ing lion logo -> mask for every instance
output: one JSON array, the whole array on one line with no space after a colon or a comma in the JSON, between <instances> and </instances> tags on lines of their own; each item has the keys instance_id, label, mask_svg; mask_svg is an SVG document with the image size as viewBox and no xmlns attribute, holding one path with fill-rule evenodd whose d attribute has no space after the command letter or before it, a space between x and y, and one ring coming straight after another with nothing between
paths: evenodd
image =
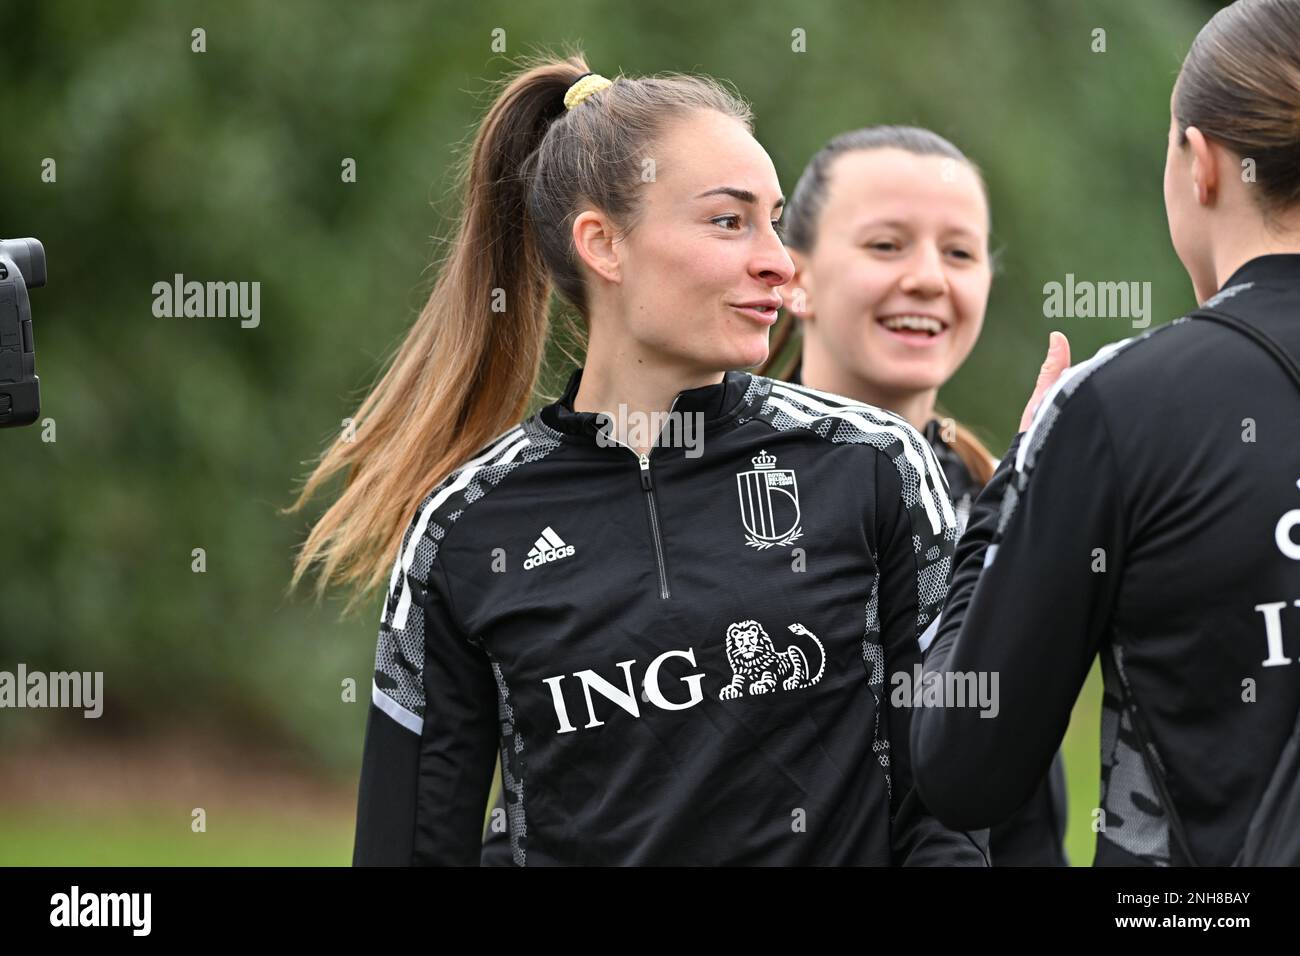
<instances>
[{"instance_id":1,"label":"ing lion logo","mask_svg":"<svg viewBox=\"0 0 1300 956\"><path fill-rule=\"evenodd\" d=\"M812 686L820 680L824 672L825 650L819 639L799 623L789 625L790 631L810 638L816 643L821 655L821 661L816 675L810 677L807 657L798 646L791 644L783 652L777 652L773 641L761 624L751 619L729 625L726 636L726 654L734 675L732 681L719 692L719 700L735 699L743 695L747 685L750 696L775 692L778 678L783 680L781 686L787 691Z\"/></svg>"}]
</instances>

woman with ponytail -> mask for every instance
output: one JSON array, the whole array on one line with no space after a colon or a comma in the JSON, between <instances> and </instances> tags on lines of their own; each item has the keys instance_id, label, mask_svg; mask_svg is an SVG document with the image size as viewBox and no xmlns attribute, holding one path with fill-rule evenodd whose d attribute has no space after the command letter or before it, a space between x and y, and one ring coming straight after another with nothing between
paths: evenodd
<instances>
[{"instance_id":1,"label":"woman with ponytail","mask_svg":"<svg viewBox=\"0 0 1300 956\"><path fill-rule=\"evenodd\" d=\"M761 364L792 265L777 232L783 199L771 160L753 137L748 107L714 80L684 75L603 78L577 57L535 64L510 78L474 136L457 234L429 301L385 376L356 412L356 441L334 443L309 480L298 504L340 470L347 485L309 534L294 575L320 564L320 587L349 582L363 594L386 581L361 773L355 864L477 864L495 757L500 751L512 862L525 864L985 864L978 841L939 825L915 796L907 747L910 709L887 707L891 681L913 678L924 632L938 619L958 530L931 447L897 416L737 370ZM552 289L583 321L587 353L560 398L522 420L539 374Z\"/></svg>"},{"instance_id":2,"label":"woman with ponytail","mask_svg":"<svg viewBox=\"0 0 1300 956\"><path fill-rule=\"evenodd\" d=\"M972 501L992 475L997 462L973 433L937 409L937 393L970 355L982 328L993 273L989 248L989 205L981 172L954 144L927 129L878 125L840 134L823 146L808 163L784 212L786 243L797 269L787 294L791 317L775 331L771 354L762 372L895 411L924 434L943 468L962 530ZM1058 754L1047 777L1012 817L991 828L990 845L992 865L1065 865L1066 792L1063 762Z\"/></svg>"}]
</instances>

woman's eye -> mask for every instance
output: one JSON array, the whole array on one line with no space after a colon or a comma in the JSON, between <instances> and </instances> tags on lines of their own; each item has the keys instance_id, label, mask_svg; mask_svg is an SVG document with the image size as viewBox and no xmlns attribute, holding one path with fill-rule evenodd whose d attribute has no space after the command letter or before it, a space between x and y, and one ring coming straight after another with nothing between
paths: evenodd
<instances>
[{"instance_id":1,"label":"woman's eye","mask_svg":"<svg viewBox=\"0 0 1300 956\"><path fill-rule=\"evenodd\" d=\"M950 250L950 254L968 260L973 260L974 256L969 251L962 249L955 249Z\"/></svg>"},{"instance_id":2,"label":"woman's eye","mask_svg":"<svg viewBox=\"0 0 1300 956\"><path fill-rule=\"evenodd\" d=\"M728 222L736 223L738 226L740 217L735 214L730 214L722 216L715 217L709 221L729 229L732 227L724 225Z\"/></svg>"},{"instance_id":3,"label":"woman's eye","mask_svg":"<svg viewBox=\"0 0 1300 956\"><path fill-rule=\"evenodd\" d=\"M880 241L868 244L870 249L887 252L891 251L895 251L899 248L897 243L890 241Z\"/></svg>"}]
</instances>

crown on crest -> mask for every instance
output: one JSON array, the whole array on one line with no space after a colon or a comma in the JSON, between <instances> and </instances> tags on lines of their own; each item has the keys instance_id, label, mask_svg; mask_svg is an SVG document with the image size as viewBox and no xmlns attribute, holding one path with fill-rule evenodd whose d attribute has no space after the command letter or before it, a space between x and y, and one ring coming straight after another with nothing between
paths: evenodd
<instances>
[{"instance_id":1,"label":"crown on crest","mask_svg":"<svg viewBox=\"0 0 1300 956\"><path fill-rule=\"evenodd\" d=\"M772 469L776 462L776 456L767 454L764 450L760 450L760 455L754 456L751 460L755 469L760 470Z\"/></svg>"}]
</instances>

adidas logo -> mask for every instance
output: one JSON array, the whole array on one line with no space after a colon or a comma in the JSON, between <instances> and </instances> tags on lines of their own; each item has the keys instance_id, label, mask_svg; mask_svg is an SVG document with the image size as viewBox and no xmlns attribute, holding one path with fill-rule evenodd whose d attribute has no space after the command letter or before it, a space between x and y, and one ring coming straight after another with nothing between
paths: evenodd
<instances>
[{"instance_id":1,"label":"adidas logo","mask_svg":"<svg viewBox=\"0 0 1300 956\"><path fill-rule=\"evenodd\" d=\"M547 526L542 532L529 553L524 563L524 569L527 570L574 555L575 551L574 546L568 545L557 535L551 527Z\"/></svg>"}]
</instances>

